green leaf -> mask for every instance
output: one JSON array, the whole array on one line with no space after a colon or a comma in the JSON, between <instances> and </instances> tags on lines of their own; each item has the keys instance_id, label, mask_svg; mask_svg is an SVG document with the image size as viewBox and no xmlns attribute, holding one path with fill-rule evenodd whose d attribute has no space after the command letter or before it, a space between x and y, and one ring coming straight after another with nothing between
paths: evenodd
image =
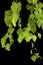
<instances>
[{"instance_id":1,"label":"green leaf","mask_svg":"<svg viewBox=\"0 0 43 65\"><path fill-rule=\"evenodd\" d=\"M5 49L8 51L10 51L10 44L8 42L5 46Z\"/></svg>"},{"instance_id":2,"label":"green leaf","mask_svg":"<svg viewBox=\"0 0 43 65\"><path fill-rule=\"evenodd\" d=\"M18 35L18 42L21 43L24 38L23 33L22 31L22 33Z\"/></svg>"},{"instance_id":3,"label":"green leaf","mask_svg":"<svg viewBox=\"0 0 43 65\"><path fill-rule=\"evenodd\" d=\"M23 34L23 30L21 28L17 30L18 38L18 42L21 43L24 38Z\"/></svg>"},{"instance_id":4,"label":"green leaf","mask_svg":"<svg viewBox=\"0 0 43 65\"><path fill-rule=\"evenodd\" d=\"M37 22L37 26L40 28L42 26L43 22L42 18L41 20L40 18Z\"/></svg>"},{"instance_id":5,"label":"green leaf","mask_svg":"<svg viewBox=\"0 0 43 65\"><path fill-rule=\"evenodd\" d=\"M27 0L27 1L30 5L32 2L32 0Z\"/></svg>"},{"instance_id":6,"label":"green leaf","mask_svg":"<svg viewBox=\"0 0 43 65\"><path fill-rule=\"evenodd\" d=\"M35 53L31 58L31 60L35 62L38 58L42 59L39 54L40 53Z\"/></svg>"},{"instance_id":7,"label":"green leaf","mask_svg":"<svg viewBox=\"0 0 43 65\"><path fill-rule=\"evenodd\" d=\"M40 8L38 8L38 12L41 14L42 13L42 9Z\"/></svg>"},{"instance_id":8,"label":"green leaf","mask_svg":"<svg viewBox=\"0 0 43 65\"><path fill-rule=\"evenodd\" d=\"M30 42L30 41L32 38L33 34L32 33L28 33L28 34L25 38L26 42Z\"/></svg>"},{"instance_id":9,"label":"green leaf","mask_svg":"<svg viewBox=\"0 0 43 65\"><path fill-rule=\"evenodd\" d=\"M32 34L33 33L37 32L36 31L36 27L35 20L32 20L28 19L29 23L28 22L28 26L30 26Z\"/></svg>"},{"instance_id":10,"label":"green leaf","mask_svg":"<svg viewBox=\"0 0 43 65\"><path fill-rule=\"evenodd\" d=\"M16 22L19 18L19 14L15 13L13 13L13 17Z\"/></svg>"},{"instance_id":11,"label":"green leaf","mask_svg":"<svg viewBox=\"0 0 43 65\"><path fill-rule=\"evenodd\" d=\"M26 42L30 42L31 39L31 35L30 37L29 35L25 37Z\"/></svg>"},{"instance_id":12,"label":"green leaf","mask_svg":"<svg viewBox=\"0 0 43 65\"><path fill-rule=\"evenodd\" d=\"M9 40L11 46L14 42L14 40L12 34L9 34Z\"/></svg>"},{"instance_id":13,"label":"green leaf","mask_svg":"<svg viewBox=\"0 0 43 65\"><path fill-rule=\"evenodd\" d=\"M34 6L28 5L26 7L28 11L29 9L31 13L32 12L34 11Z\"/></svg>"},{"instance_id":14,"label":"green leaf","mask_svg":"<svg viewBox=\"0 0 43 65\"><path fill-rule=\"evenodd\" d=\"M12 23L15 28L17 22L19 18L19 14L15 13L13 13L12 19Z\"/></svg>"},{"instance_id":15,"label":"green leaf","mask_svg":"<svg viewBox=\"0 0 43 65\"><path fill-rule=\"evenodd\" d=\"M36 32L36 26L35 23L31 29L31 32L34 33Z\"/></svg>"},{"instance_id":16,"label":"green leaf","mask_svg":"<svg viewBox=\"0 0 43 65\"><path fill-rule=\"evenodd\" d=\"M31 56L33 54L31 49L30 52Z\"/></svg>"},{"instance_id":17,"label":"green leaf","mask_svg":"<svg viewBox=\"0 0 43 65\"><path fill-rule=\"evenodd\" d=\"M7 17L11 16L12 12L11 10L7 10L9 11L5 11L5 17Z\"/></svg>"},{"instance_id":18,"label":"green leaf","mask_svg":"<svg viewBox=\"0 0 43 65\"><path fill-rule=\"evenodd\" d=\"M40 55L38 54L40 53L35 53L37 60L38 58L42 59Z\"/></svg>"},{"instance_id":19,"label":"green leaf","mask_svg":"<svg viewBox=\"0 0 43 65\"><path fill-rule=\"evenodd\" d=\"M40 13L36 10L34 11L35 17L36 21L37 20L41 18L42 18L42 14Z\"/></svg>"},{"instance_id":20,"label":"green leaf","mask_svg":"<svg viewBox=\"0 0 43 65\"><path fill-rule=\"evenodd\" d=\"M10 40L10 44L11 46L14 42L13 38L8 39Z\"/></svg>"},{"instance_id":21,"label":"green leaf","mask_svg":"<svg viewBox=\"0 0 43 65\"><path fill-rule=\"evenodd\" d=\"M18 6L16 2L12 2L11 9L13 12L17 12L17 10Z\"/></svg>"},{"instance_id":22,"label":"green leaf","mask_svg":"<svg viewBox=\"0 0 43 65\"><path fill-rule=\"evenodd\" d=\"M17 34L21 34L23 31L20 27L17 31Z\"/></svg>"},{"instance_id":23,"label":"green leaf","mask_svg":"<svg viewBox=\"0 0 43 65\"><path fill-rule=\"evenodd\" d=\"M41 14L42 18L41 16L42 19L43 20L43 12L42 15Z\"/></svg>"},{"instance_id":24,"label":"green leaf","mask_svg":"<svg viewBox=\"0 0 43 65\"><path fill-rule=\"evenodd\" d=\"M8 34L7 32L3 37L5 39L7 39L9 35Z\"/></svg>"},{"instance_id":25,"label":"green leaf","mask_svg":"<svg viewBox=\"0 0 43 65\"><path fill-rule=\"evenodd\" d=\"M35 42L37 38L38 37L34 34L32 37L32 40Z\"/></svg>"},{"instance_id":26,"label":"green leaf","mask_svg":"<svg viewBox=\"0 0 43 65\"><path fill-rule=\"evenodd\" d=\"M11 9L13 12L19 13L21 9L21 3L20 2L16 3L17 2L12 2Z\"/></svg>"},{"instance_id":27,"label":"green leaf","mask_svg":"<svg viewBox=\"0 0 43 65\"><path fill-rule=\"evenodd\" d=\"M20 44L23 40L24 39L19 38L17 39Z\"/></svg>"},{"instance_id":28,"label":"green leaf","mask_svg":"<svg viewBox=\"0 0 43 65\"><path fill-rule=\"evenodd\" d=\"M41 24L41 19L40 19L36 22L38 27L39 28L40 28L42 23Z\"/></svg>"},{"instance_id":29,"label":"green leaf","mask_svg":"<svg viewBox=\"0 0 43 65\"><path fill-rule=\"evenodd\" d=\"M32 61L35 62L37 58L36 57L34 54L31 58Z\"/></svg>"},{"instance_id":30,"label":"green leaf","mask_svg":"<svg viewBox=\"0 0 43 65\"><path fill-rule=\"evenodd\" d=\"M23 32L23 36L25 37L29 34L27 33L32 29L30 27L26 27Z\"/></svg>"},{"instance_id":31,"label":"green leaf","mask_svg":"<svg viewBox=\"0 0 43 65\"><path fill-rule=\"evenodd\" d=\"M41 35L42 34L38 33L38 36L41 40Z\"/></svg>"},{"instance_id":32,"label":"green leaf","mask_svg":"<svg viewBox=\"0 0 43 65\"><path fill-rule=\"evenodd\" d=\"M28 0L26 1L30 4L36 4L37 2L37 0Z\"/></svg>"},{"instance_id":33,"label":"green leaf","mask_svg":"<svg viewBox=\"0 0 43 65\"><path fill-rule=\"evenodd\" d=\"M43 31L43 19L42 21L42 25L41 26Z\"/></svg>"},{"instance_id":34,"label":"green leaf","mask_svg":"<svg viewBox=\"0 0 43 65\"><path fill-rule=\"evenodd\" d=\"M8 38L8 34L6 33L7 34L2 37L4 38L1 38L1 43L3 49L5 47L6 39Z\"/></svg>"},{"instance_id":35,"label":"green leaf","mask_svg":"<svg viewBox=\"0 0 43 65\"><path fill-rule=\"evenodd\" d=\"M7 10L9 11L5 11L5 16L4 20L7 26L11 26L12 14L11 10Z\"/></svg>"},{"instance_id":36,"label":"green leaf","mask_svg":"<svg viewBox=\"0 0 43 65\"><path fill-rule=\"evenodd\" d=\"M14 28L10 27L9 27L7 31L10 35L11 34L14 32Z\"/></svg>"},{"instance_id":37,"label":"green leaf","mask_svg":"<svg viewBox=\"0 0 43 65\"><path fill-rule=\"evenodd\" d=\"M13 26L16 27L16 22L13 17L12 22Z\"/></svg>"},{"instance_id":38,"label":"green leaf","mask_svg":"<svg viewBox=\"0 0 43 65\"><path fill-rule=\"evenodd\" d=\"M12 34L9 34L9 38L13 38Z\"/></svg>"},{"instance_id":39,"label":"green leaf","mask_svg":"<svg viewBox=\"0 0 43 65\"><path fill-rule=\"evenodd\" d=\"M32 28L34 23L31 19L28 19L28 23L29 21L28 25Z\"/></svg>"},{"instance_id":40,"label":"green leaf","mask_svg":"<svg viewBox=\"0 0 43 65\"><path fill-rule=\"evenodd\" d=\"M7 26L13 26L11 24L12 16L7 16L9 17L5 17L4 20Z\"/></svg>"},{"instance_id":41,"label":"green leaf","mask_svg":"<svg viewBox=\"0 0 43 65\"><path fill-rule=\"evenodd\" d=\"M43 29L43 23L42 25L42 31Z\"/></svg>"},{"instance_id":42,"label":"green leaf","mask_svg":"<svg viewBox=\"0 0 43 65\"><path fill-rule=\"evenodd\" d=\"M18 5L18 13L19 13L21 9L21 5L22 5L19 1L17 5Z\"/></svg>"},{"instance_id":43,"label":"green leaf","mask_svg":"<svg viewBox=\"0 0 43 65\"><path fill-rule=\"evenodd\" d=\"M21 20L21 18L19 18L18 23L18 27L20 27L21 28L23 24Z\"/></svg>"},{"instance_id":44,"label":"green leaf","mask_svg":"<svg viewBox=\"0 0 43 65\"><path fill-rule=\"evenodd\" d=\"M43 5L40 1L38 4L39 8L42 8L43 6Z\"/></svg>"},{"instance_id":45,"label":"green leaf","mask_svg":"<svg viewBox=\"0 0 43 65\"><path fill-rule=\"evenodd\" d=\"M27 31L23 31L23 33L24 39L28 34L28 32Z\"/></svg>"},{"instance_id":46,"label":"green leaf","mask_svg":"<svg viewBox=\"0 0 43 65\"><path fill-rule=\"evenodd\" d=\"M33 2L33 4L37 4L37 1L39 0L32 0Z\"/></svg>"},{"instance_id":47,"label":"green leaf","mask_svg":"<svg viewBox=\"0 0 43 65\"><path fill-rule=\"evenodd\" d=\"M6 39L2 38L1 39L1 45L3 49L5 47Z\"/></svg>"},{"instance_id":48,"label":"green leaf","mask_svg":"<svg viewBox=\"0 0 43 65\"><path fill-rule=\"evenodd\" d=\"M29 17L30 19L34 20L34 14L32 12Z\"/></svg>"}]
</instances>

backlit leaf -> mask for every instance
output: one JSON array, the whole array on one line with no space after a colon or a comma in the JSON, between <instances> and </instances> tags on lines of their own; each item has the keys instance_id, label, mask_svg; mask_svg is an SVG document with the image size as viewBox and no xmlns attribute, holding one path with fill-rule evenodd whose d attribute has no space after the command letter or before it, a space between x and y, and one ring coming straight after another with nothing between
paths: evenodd
<instances>
[{"instance_id":1,"label":"backlit leaf","mask_svg":"<svg viewBox=\"0 0 43 65\"><path fill-rule=\"evenodd\" d=\"M12 23L15 28L17 22L19 18L19 15L17 13L13 13L12 19Z\"/></svg>"},{"instance_id":2,"label":"backlit leaf","mask_svg":"<svg viewBox=\"0 0 43 65\"><path fill-rule=\"evenodd\" d=\"M37 2L37 0L27 0L29 4L36 4Z\"/></svg>"},{"instance_id":3,"label":"backlit leaf","mask_svg":"<svg viewBox=\"0 0 43 65\"><path fill-rule=\"evenodd\" d=\"M33 53L31 49L30 52L31 56Z\"/></svg>"},{"instance_id":4,"label":"backlit leaf","mask_svg":"<svg viewBox=\"0 0 43 65\"><path fill-rule=\"evenodd\" d=\"M30 41L32 38L33 34L32 33L28 33L28 34L25 38L26 42L30 42Z\"/></svg>"},{"instance_id":5,"label":"backlit leaf","mask_svg":"<svg viewBox=\"0 0 43 65\"><path fill-rule=\"evenodd\" d=\"M1 39L1 45L3 49L5 47L6 39L2 38Z\"/></svg>"},{"instance_id":6,"label":"backlit leaf","mask_svg":"<svg viewBox=\"0 0 43 65\"><path fill-rule=\"evenodd\" d=\"M42 13L42 9L40 8L38 8L38 12L41 13Z\"/></svg>"},{"instance_id":7,"label":"backlit leaf","mask_svg":"<svg viewBox=\"0 0 43 65\"><path fill-rule=\"evenodd\" d=\"M11 28L8 28L7 32L11 34L14 32L14 28L10 27Z\"/></svg>"},{"instance_id":8,"label":"backlit leaf","mask_svg":"<svg viewBox=\"0 0 43 65\"><path fill-rule=\"evenodd\" d=\"M10 38L9 41L10 41L10 45L12 45L14 42L13 38Z\"/></svg>"},{"instance_id":9,"label":"backlit leaf","mask_svg":"<svg viewBox=\"0 0 43 65\"><path fill-rule=\"evenodd\" d=\"M5 17L7 17L11 16L12 12L11 10L7 10L9 11L5 11Z\"/></svg>"},{"instance_id":10,"label":"backlit leaf","mask_svg":"<svg viewBox=\"0 0 43 65\"><path fill-rule=\"evenodd\" d=\"M2 37L4 38L1 38L1 43L3 49L5 47L6 39L8 38L8 34L7 34Z\"/></svg>"},{"instance_id":11,"label":"backlit leaf","mask_svg":"<svg viewBox=\"0 0 43 65\"><path fill-rule=\"evenodd\" d=\"M30 14L29 18L33 20L34 18L34 14L32 14L34 13Z\"/></svg>"},{"instance_id":12,"label":"backlit leaf","mask_svg":"<svg viewBox=\"0 0 43 65\"><path fill-rule=\"evenodd\" d=\"M41 20L40 18L37 22L37 26L40 28L42 26L43 22L42 18Z\"/></svg>"},{"instance_id":13,"label":"backlit leaf","mask_svg":"<svg viewBox=\"0 0 43 65\"><path fill-rule=\"evenodd\" d=\"M5 49L8 51L10 51L10 44L8 42L5 46Z\"/></svg>"},{"instance_id":14,"label":"backlit leaf","mask_svg":"<svg viewBox=\"0 0 43 65\"><path fill-rule=\"evenodd\" d=\"M16 2L12 2L11 10L14 12L18 12L17 11L18 6Z\"/></svg>"},{"instance_id":15,"label":"backlit leaf","mask_svg":"<svg viewBox=\"0 0 43 65\"><path fill-rule=\"evenodd\" d=\"M35 62L37 58L36 57L34 54L31 58L32 61Z\"/></svg>"},{"instance_id":16,"label":"backlit leaf","mask_svg":"<svg viewBox=\"0 0 43 65\"><path fill-rule=\"evenodd\" d=\"M38 19L42 18L42 14L40 13L36 10L34 13L35 15L35 19L38 20Z\"/></svg>"},{"instance_id":17,"label":"backlit leaf","mask_svg":"<svg viewBox=\"0 0 43 65\"><path fill-rule=\"evenodd\" d=\"M43 5L40 1L38 4L39 8L42 8L43 6Z\"/></svg>"},{"instance_id":18,"label":"backlit leaf","mask_svg":"<svg viewBox=\"0 0 43 65\"><path fill-rule=\"evenodd\" d=\"M37 38L37 36L35 35L33 35L32 38L33 41L35 42Z\"/></svg>"},{"instance_id":19,"label":"backlit leaf","mask_svg":"<svg viewBox=\"0 0 43 65\"><path fill-rule=\"evenodd\" d=\"M38 36L41 40L41 35L42 34L38 33Z\"/></svg>"}]
</instances>

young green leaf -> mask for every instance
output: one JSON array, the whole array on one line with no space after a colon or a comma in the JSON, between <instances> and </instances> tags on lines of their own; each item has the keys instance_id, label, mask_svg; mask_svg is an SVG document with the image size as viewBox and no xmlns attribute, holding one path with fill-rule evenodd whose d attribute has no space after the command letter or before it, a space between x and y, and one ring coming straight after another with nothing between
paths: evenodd
<instances>
[{"instance_id":1,"label":"young green leaf","mask_svg":"<svg viewBox=\"0 0 43 65\"><path fill-rule=\"evenodd\" d=\"M42 25L42 31L43 29L43 23Z\"/></svg>"},{"instance_id":2,"label":"young green leaf","mask_svg":"<svg viewBox=\"0 0 43 65\"><path fill-rule=\"evenodd\" d=\"M11 34L14 32L14 28L10 27L9 27L7 31L10 35Z\"/></svg>"},{"instance_id":3,"label":"young green leaf","mask_svg":"<svg viewBox=\"0 0 43 65\"><path fill-rule=\"evenodd\" d=\"M19 18L19 14L15 13L13 13L12 18L12 23L15 28L16 26L16 24Z\"/></svg>"},{"instance_id":4,"label":"young green leaf","mask_svg":"<svg viewBox=\"0 0 43 65\"><path fill-rule=\"evenodd\" d=\"M25 37L26 42L30 42L31 39L31 35L30 37L29 35Z\"/></svg>"},{"instance_id":5,"label":"young green leaf","mask_svg":"<svg viewBox=\"0 0 43 65\"><path fill-rule=\"evenodd\" d=\"M33 4L37 4L37 1L39 0L32 0L33 2Z\"/></svg>"},{"instance_id":6,"label":"young green leaf","mask_svg":"<svg viewBox=\"0 0 43 65\"><path fill-rule=\"evenodd\" d=\"M40 55L38 54L40 53L35 53L37 60L38 58L42 59Z\"/></svg>"},{"instance_id":7,"label":"young green leaf","mask_svg":"<svg viewBox=\"0 0 43 65\"><path fill-rule=\"evenodd\" d=\"M18 42L21 43L24 38L23 33L22 31L22 33L18 35Z\"/></svg>"},{"instance_id":8,"label":"young green leaf","mask_svg":"<svg viewBox=\"0 0 43 65\"><path fill-rule=\"evenodd\" d=\"M43 7L43 3L39 2L38 4L39 8L42 8Z\"/></svg>"},{"instance_id":9,"label":"young green leaf","mask_svg":"<svg viewBox=\"0 0 43 65\"><path fill-rule=\"evenodd\" d=\"M37 36L35 35L33 35L32 38L33 41L35 42L37 38Z\"/></svg>"},{"instance_id":10,"label":"young green leaf","mask_svg":"<svg viewBox=\"0 0 43 65\"><path fill-rule=\"evenodd\" d=\"M36 32L36 26L35 23L31 29L31 32L34 33Z\"/></svg>"},{"instance_id":11,"label":"young green leaf","mask_svg":"<svg viewBox=\"0 0 43 65\"><path fill-rule=\"evenodd\" d=\"M4 20L6 24L8 27L13 25L11 25L12 16L7 16L9 17L5 17Z\"/></svg>"},{"instance_id":12,"label":"young green leaf","mask_svg":"<svg viewBox=\"0 0 43 65\"><path fill-rule=\"evenodd\" d=\"M29 4L37 4L37 0L27 0Z\"/></svg>"},{"instance_id":13,"label":"young green leaf","mask_svg":"<svg viewBox=\"0 0 43 65\"><path fill-rule=\"evenodd\" d=\"M41 40L41 35L42 34L38 33L38 36Z\"/></svg>"},{"instance_id":14,"label":"young green leaf","mask_svg":"<svg viewBox=\"0 0 43 65\"><path fill-rule=\"evenodd\" d=\"M26 42L30 42L30 41L32 38L33 34L32 33L28 33L28 34L25 38Z\"/></svg>"},{"instance_id":15,"label":"young green leaf","mask_svg":"<svg viewBox=\"0 0 43 65\"><path fill-rule=\"evenodd\" d=\"M41 26L43 31L43 18L42 20L42 25Z\"/></svg>"},{"instance_id":16,"label":"young green leaf","mask_svg":"<svg viewBox=\"0 0 43 65\"><path fill-rule=\"evenodd\" d=\"M34 11L35 17L36 21L37 20L42 18L42 14L37 11L37 10Z\"/></svg>"},{"instance_id":17,"label":"young green leaf","mask_svg":"<svg viewBox=\"0 0 43 65\"><path fill-rule=\"evenodd\" d=\"M32 28L28 27L24 29L23 33L24 39L27 35L28 36L29 33L31 29Z\"/></svg>"},{"instance_id":18,"label":"young green leaf","mask_svg":"<svg viewBox=\"0 0 43 65\"><path fill-rule=\"evenodd\" d=\"M32 12L29 17L30 19L34 20L34 14Z\"/></svg>"},{"instance_id":19,"label":"young green leaf","mask_svg":"<svg viewBox=\"0 0 43 65\"><path fill-rule=\"evenodd\" d=\"M37 58L36 57L34 54L31 58L32 61L35 62Z\"/></svg>"},{"instance_id":20,"label":"young green leaf","mask_svg":"<svg viewBox=\"0 0 43 65\"><path fill-rule=\"evenodd\" d=\"M39 28L42 26L43 22L42 18L41 20L40 18L37 22L38 29Z\"/></svg>"},{"instance_id":21,"label":"young green leaf","mask_svg":"<svg viewBox=\"0 0 43 65\"><path fill-rule=\"evenodd\" d=\"M3 49L5 47L6 39L2 38L1 39L1 45Z\"/></svg>"},{"instance_id":22,"label":"young green leaf","mask_svg":"<svg viewBox=\"0 0 43 65\"><path fill-rule=\"evenodd\" d=\"M33 53L31 49L30 52L31 56Z\"/></svg>"},{"instance_id":23,"label":"young green leaf","mask_svg":"<svg viewBox=\"0 0 43 65\"><path fill-rule=\"evenodd\" d=\"M38 8L38 12L41 14L42 13L42 9L40 8Z\"/></svg>"},{"instance_id":24,"label":"young green leaf","mask_svg":"<svg viewBox=\"0 0 43 65\"><path fill-rule=\"evenodd\" d=\"M12 12L11 10L7 10L9 11L5 11L5 17L7 17L11 16Z\"/></svg>"},{"instance_id":25,"label":"young green leaf","mask_svg":"<svg viewBox=\"0 0 43 65\"><path fill-rule=\"evenodd\" d=\"M18 14L21 10L21 5L22 5L19 1L18 3Z\"/></svg>"},{"instance_id":26,"label":"young green leaf","mask_svg":"<svg viewBox=\"0 0 43 65\"><path fill-rule=\"evenodd\" d=\"M12 2L11 8L12 12L17 12L17 10L18 6L16 2Z\"/></svg>"},{"instance_id":27,"label":"young green leaf","mask_svg":"<svg viewBox=\"0 0 43 65\"><path fill-rule=\"evenodd\" d=\"M21 38L19 38L17 39L20 44L23 40L22 38Z\"/></svg>"},{"instance_id":28,"label":"young green leaf","mask_svg":"<svg viewBox=\"0 0 43 65\"><path fill-rule=\"evenodd\" d=\"M12 2L12 4L11 8L12 12L19 13L21 9L21 3L20 2L16 3L17 2Z\"/></svg>"},{"instance_id":29,"label":"young green leaf","mask_svg":"<svg viewBox=\"0 0 43 65\"><path fill-rule=\"evenodd\" d=\"M7 34L2 37L4 38L1 38L1 43L3 49L5 46L6 40L8 37L8 33L5 33Z\"/></svg>"},{"instance_id":30,"label":"young green leaf","mask_svg":"<svg viewBox=\"0 0 43 65\"><path fill-rule=\"evenodd\" d=\"M17 31L17 33L18 35L22 33L23 31L20 27Z\"/></svg>"},{"instance_id":31,"label":"young green leaf","mask_svg":"<svg viewBox=\"0 0 43 65\"><path fill-rule=\"evenodd\" d=\"M10 44L8 42L5 46L5 49L8 51L10 51Z\"/></svg>"},{"instance_id":32,"label":"young green leaf","mask_svg":"<svg viewBox=\"0 0 43 65\"><path fill-rule=\"evenodd\" d=\"M10 41L10 45L12 45L14 42L13 38L10 38L9 41Z\"/></svg>"}]
</instances>

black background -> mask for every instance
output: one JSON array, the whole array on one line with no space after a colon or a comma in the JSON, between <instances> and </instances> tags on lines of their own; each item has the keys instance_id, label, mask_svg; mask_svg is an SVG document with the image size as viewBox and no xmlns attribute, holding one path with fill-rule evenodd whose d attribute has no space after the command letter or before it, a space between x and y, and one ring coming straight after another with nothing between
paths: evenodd
<instances>
[{"instance_id":1,"label":"black background","mask_svg":"<svg viewBox=\"0 0 43 65\"><path fill-rule=\"evenodd\" d=\"M0 63L2 64L3 63L8 64L6 63L10 63L14 64L12 63L17 64L40 64L38 63L43 64L43 60L41 62L40 58L38 61L37 59L35 63L33 62L32 61L30 58L31 55L30 55L29 51L31 47L30 43L26 43L24 40L20 45L17 41L16 39L17 35L15 30L15 34L14 32L13 36L15 40L15 41L11 48L11 51L9 52L4 49L1 48L1 43L0 46ZM0 0L0 38L3 37L3 34L4 36L7 30L6 24L4 22L4 11L10 9L11 2L14 0ZM21 0L22 6L23 4L22 8L21 15L23 23L23 27L26 26L27 22L27 19L29 18L27 18L30 13L30 12L26 10L25 5L26 7L27 1L25 0ZM39 52L43 59L43 37L43 35L41 40L39 39L37 40L35 45L37 48ZM37 30L43 34L43 32L40 28L40 31L39 29ZM43 1L41 0L40 0L41 2ZM16 27L16 29L17 29L17 28Z\"/></svg>"}]
</instances>

